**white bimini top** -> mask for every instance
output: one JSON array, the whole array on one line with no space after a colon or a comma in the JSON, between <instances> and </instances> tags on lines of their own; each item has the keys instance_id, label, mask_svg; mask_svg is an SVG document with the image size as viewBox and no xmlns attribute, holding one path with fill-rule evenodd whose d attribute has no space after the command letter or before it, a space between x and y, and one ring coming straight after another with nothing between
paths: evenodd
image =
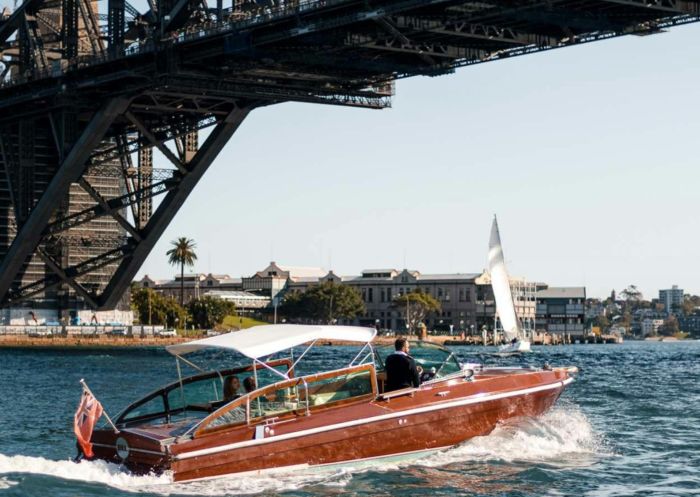
<instances>
[{"instance_id":1,"label":"white bimini top","mask_svg":"<svg viewBox=\"0 0 700 497\"><path fill-rule=\"evenodd\" d=\"M376 329L367 327L318 325L302 325L283 324L279 325L266 325L254 327L239 331L180 344L169 345L165 349L170 353L177 356L209 348L219 348L235 350L252 359L258 359L309 342L317 340L339 340L364 343L371 342L376 334Z\"/></svg>"}]
</instances>

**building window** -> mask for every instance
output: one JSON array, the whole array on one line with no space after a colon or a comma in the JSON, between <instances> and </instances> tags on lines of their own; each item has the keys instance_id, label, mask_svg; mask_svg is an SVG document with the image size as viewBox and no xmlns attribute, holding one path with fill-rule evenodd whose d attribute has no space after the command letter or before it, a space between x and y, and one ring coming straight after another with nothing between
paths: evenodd
<instances>
[{"instance_id":1,"label":"building window","mask_svg":"<svg viewBox=\"0 0 700 497\"><path fill-rule=\"evenodd\" d=\"M367 302L367 292L366 288L361 288L362 298L364 302Z\"/></svg>"},{"instance_id":2,"label":"building window","mask_svg":"<svg viewBox=\"0 0 700 497\"><path fill-rule=\"evenodd\" d=\"M386 292L387 296L387 301L390 302L391 302L392 298L392 290L391 288L387 288Z\"/></svg>"},{"instance_id":3,"label":"building window","mask_svg":"<svg viewBox=\"0 0 700 497\"><path fill-rule=\"evenodd\" d=\"M380 300L381 302L385 302L386 297L386 293L384 288L382 288L381 291L380 296Z\"/></svg>"},{"instance_id":4,"label":"building window","mask_svg":"<svg viewBox=\"0 0 700 497\"><path fill-rule=\"evenodd\" d=\"M368 302L373 302L373 288L369 288L368 291Z\"/></svg>"},{"instance_id":5,"label":"building window","mask_svg":"<svg viewBox=\"0 0 700 497\"><path fill-rule=\"evenodd\" d=\"M439 287L438 286L437 293L437 299L440 300L442 299L443 293L443 289Z\"/></svg>"},{"instance_id":6,"label":"building window","mask_svg":"<svg viewBox=\"0 0 700 497\"><path fill-rule=\"evenodd\" d=\"M459 296L458 298L460 302L466 301L465 300L465 292L464 288L460 288L459 291Z\"/></svg>"},{"instance_id":7,"label":"building window","mask_svg":"<svg viewBox=\"0 0 700 497\"><path fill-rule=\"evenodd\" d=\"M445 292L445 299L446 301L450 301L451 297L450 291L448 288Z\"/></svg>"}]
</instances>

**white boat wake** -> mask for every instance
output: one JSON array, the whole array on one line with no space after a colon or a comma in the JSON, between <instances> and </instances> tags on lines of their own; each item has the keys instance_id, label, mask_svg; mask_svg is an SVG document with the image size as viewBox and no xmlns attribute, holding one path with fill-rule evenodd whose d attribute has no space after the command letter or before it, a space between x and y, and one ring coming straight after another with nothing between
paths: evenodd
<instances>
[{"instance_id":1,"label":"white boat wake","mask_svg":"<svg viewBox=\"0 0 700 497\"><path fill-rule=\"evenodd\" d=\"M502 461L508 463L543 463L554 467L584 466L598 458L612 455L601 435L596 432L584 414L579 409L559 406L536 419L521 419L518 423L499 426L488 436L474 438L455 448L418 462L419 465L439 466L466 461L475 462Z\"/></svg>"},{"instance_id":2,"label":"white boat wake","mask_svg":"<svg viewBox=\"0 0 700 497\"><path fill-rule=\"evenodd\" d=\"M544 464L550 467L586 467L601 457L611 456L602 438L593 428L583 413L575 407L559 406L539 418L522 420L518 424L501 426L488 436L475 438L455 448L420 459L398 463L378 462L360 466L345 466L341 469L329 469L260 476L237 476L180 484L173 483L169 474L138 476L125 473L116 465L100 461L86 461L75 463L69 460L56 461L38 457L0 455L0 489L17 485L12 474L32 474L50 476L62 479L102 484L124 491L172 496L179 495L215 496L285 492L313 485L342 487L347 485L355 475L375 471L386 472L409 466L433 468L439 471L440 467L449 465L452 470L460 465L491 462Z\"/></svg>"},{"instance_id":3,"label":"white boat wake","mask_svg":"<svg viewBox=\"0 0 700 497\"><path fill-rule=\"evenodd\" d=\"M37 457L18 455L8 456L0 453L0 475L6 475L0 479L0 489L4 483L7 487L17 484L12 478L12 474L31 474L56 477L62 479L98 483L127 490L131 488L136 489L146 486L155 486L171 483L171 479L166 475L156 476L152 475L142 476L137 476L126 473L117 465L107 463L103 461L84 461L77 463L70 460L53 460Z\"/></svg>"}]
</instances>

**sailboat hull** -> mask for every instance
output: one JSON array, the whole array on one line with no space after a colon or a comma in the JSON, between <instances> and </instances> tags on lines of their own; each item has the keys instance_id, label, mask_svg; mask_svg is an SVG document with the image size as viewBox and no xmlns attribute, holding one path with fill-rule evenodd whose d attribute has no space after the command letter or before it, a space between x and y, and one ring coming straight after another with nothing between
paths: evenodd
<instances>
[{"instance_id":1,"label":"sailboat hull","mask_svg":"<svg viewBox=\"0 0 700 497\"><path fill-rule=\"evenodd\" d=\"M509 343L500 347L498 352L505 354L511 354L531 352L531 345L529 341L523 340L518 340L514 343Z\"/></svg>"}]
</instances>

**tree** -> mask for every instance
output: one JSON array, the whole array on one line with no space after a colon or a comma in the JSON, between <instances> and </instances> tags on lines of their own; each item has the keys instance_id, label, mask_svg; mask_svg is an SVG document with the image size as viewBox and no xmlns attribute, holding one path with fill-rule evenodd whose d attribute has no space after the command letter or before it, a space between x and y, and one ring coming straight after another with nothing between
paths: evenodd
<instances>
[{"instance_id":1,"label":"tree","mask_svg":"<svg viewBox=\"0 0 700 497\"><path fill-rule=\"evenodd\" d=\"M441 311L441 303L429 294L416 289L410 292L399 295L392 300L392 307L398 311L407 313L408 323L408 334L414 332L418 333L420 324L424 322L426 317L429 313Z\"/></svg>"},{"instance_id":2,"label":"tree","mask_svg":"<svg viewBox=\"0 0 700 497\"><path fill-rule=\"evenodd\" d=\"M291 292L286 295L279 312L290 318L303 318L328 323L332 323L339 319L351 320L365 312L365 306L360 293L355 289L329 280L309 288L303 293Z\"/></svg>"},{"instance_id":3,"label":"tree","mask_svg":"<svg viewBox=\"0 0 700 497\"><path fill-rule=\"evenodd\" d=\"M677 319L673 314L665 320L663 325L659 327L658 333L665 336L672 336L680 332L679 324Z\"/></svg>"},{"instance_id":4,"label":"tree","mask_svg":"<svg viewBox=\"0 0 700 497\"><path fill-rule=\"evenodd\" d=\"M210 297L202 297L204 298L194 299L187 305L190 316L195 327L202 329L206 329L213 328L221 324L226 316L234 314L236 309L235 304L231 302Z\"/></svg>"},{"instance_id":5,"label":"tree","mask_svg":"<svg viewBox=\"0 0 700 497\"><path fill-rule=\"evenodd\" d=\"M600 327L602 332L603 331L608 329L610 325L610 321L609 320L605 314L599 314L594 320L594 325Z\"/></svg>"},{"instance_id":6,"label":"tree","mask_svg":"<svg viewBox=\"0 0 700 497\"><path fill-rule=\"evenodd\" d=\"M683 315L688 316L693 314L696 312L696 308L700 307L700 296L692 295L684 295L682 306Z\"/></svg>"},{"instance_id":7,"label":"tree","mask_svg":"<svg viewBox=\"0 0 700 497\"><path fill-rule=\"evenodd\" d=\"M132 292L132 307L136 312L141 324L172 326L178 325L183 327L187 316L186 310L177 303L174 298L165 297L151 289L147 288L143 288Z\"/></svg>"},{"instance_id":8,"label":"tree","mask_svg":"<svg viewBox=\"0 0 700 497\"><path fill-rule=\"evenodd\" d=\"M175 266L179 265L181 270L180 306L184 306L184 268L186 264L189 267L193 266L195 261L197 260L197 256L194 250L196 247L194 240L185 237L181 237L171 242L172 248L166 252L169 264Z\"/></svg>"},{"instance_id":9,"label":"tree","mask_svg":"<svg viewBox=\"0 0 700 497\"><path fill-rule=\"evenodd\" d=\"M302 299L303 292L295 291L290 291L285 294L283 299L279 306L278 310L280 314L292 319L300 318L304 317L304 312Z\"/></svg>"},{"instance_id":10,"label":"tree","mask_svg":"<svg viewBox=\"0 0 700 497\"><path fill-rule=\"evenodd\" d=\"M620 294L625 300L628 306L630 305L634 306L640 302L643 298L642 292L638 290L635 285L629 285L627 288L620 292Z\"/></svg>"}]
</instances>

